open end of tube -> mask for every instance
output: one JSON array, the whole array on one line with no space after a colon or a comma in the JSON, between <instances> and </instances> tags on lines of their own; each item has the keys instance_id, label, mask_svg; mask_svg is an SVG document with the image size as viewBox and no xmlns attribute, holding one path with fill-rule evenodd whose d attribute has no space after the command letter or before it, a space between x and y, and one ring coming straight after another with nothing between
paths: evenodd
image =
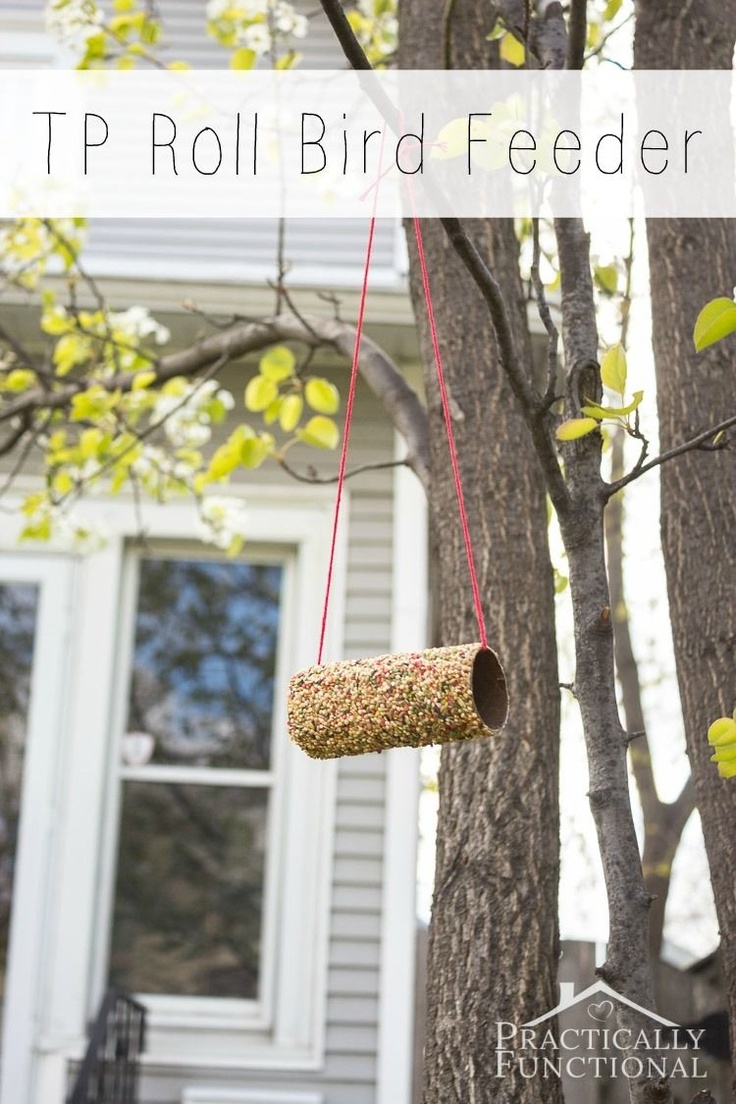
<instances>
[{"instance_id":1,"label":"open end of tube","mask_svg":"<svg viewBox=\"0 0 736 1104\"><path fill-rule=\"evenodd\" d=\"M507 720L508 710L508 696L505 675L496 655L489 649L480 649L474 660L472 672L472 693L479 714L486 725L493 730L500 730Z\"/></svg>"}]
</instances>

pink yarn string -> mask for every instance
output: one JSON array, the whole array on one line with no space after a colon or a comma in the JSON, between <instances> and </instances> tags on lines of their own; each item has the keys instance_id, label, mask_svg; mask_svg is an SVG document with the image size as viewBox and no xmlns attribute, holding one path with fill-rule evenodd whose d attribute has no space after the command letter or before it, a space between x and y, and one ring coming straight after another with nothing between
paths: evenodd
<instances>
[{"instance_id":1,"label":"pink yarn string","mask_svg":"<svg viewBox=\"0 0 736 1104\"><path fill-rule=\"evenodd\" d=\"M350 382L346 405L342 445L337 483L337 489L333 521L330 552L318 650L317 664L322 663L326 634L329 604L333 580L339 519L343 495L349 438L352 421L366 302L367 298L369 273L373 250L376 222L375 207L377 190L374 199L374 212L370 220L355 335Z\"/></svg>"}]
</instances>

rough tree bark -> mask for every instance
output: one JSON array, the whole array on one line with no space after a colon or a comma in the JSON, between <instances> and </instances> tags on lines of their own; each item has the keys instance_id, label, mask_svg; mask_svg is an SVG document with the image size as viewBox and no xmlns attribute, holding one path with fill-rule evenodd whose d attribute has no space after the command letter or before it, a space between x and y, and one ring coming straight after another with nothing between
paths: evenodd
<instances>
[{"instance_id":1,"label":"rough tree bark","mask_svg":"<svg viewBox=\"0 0 736 1104\"><path fill-rule=\"evenodd\" d=\"M736 652L733 614L736 574L733 537L736 514L736 452L728 450L717 452L688 452L662 469L662 533L677 670L698 808L701 815L719 922L731 1025L731 1051L736 1057L736 784L718 777L706 739L708 724L720 714L730 714L736 704ZM736 226L733 221L715 220L649 220L647 228L651 265L652 312L661 443L664 451L720 420L734 408L734 339L695 356L692 339L694 322L701 307L711 298L730 294L736 278ZM638 0L635 57L637 68L731 68L736 34L736 6L712 0L684 6L676 0Z\"/></svg>"},{"instance_id":2,"label":"rough tree bark","mask_svg":"<svg viewBox=\"0 0 736 1104\"><path fill-rule=\"evenodd\" d=\"M642 807L644 830L642 865L646 888L651 898L649 918L649 947L652 961L656 963L661 953L666 907L671 881L672 865L682 834L694 807L692 775L688 779L675 801L663 802L659 795L655 778L642 701L639 669L632 643L624 586L623 520L624 516L623 496L619 493L609 502L605 517L609 584L613 617L615 662L627 732L638 735L632 741L629 751L630 761ZM614 434L612 449L612 481L624 476L624 432L620 430Z\"/></svg>"},{"instance_id":3,"label":"rough tree bark","mask_svg":"<svg viewBox=\"0 0 736 1104\"><path fill-rule=\"evenodd\" d=\"M522 1023L557 1003L558 761L559 696L554 629L553 584L548 552L544 484L522 417L498 361L498 345L485 303L436 221L425 221L422 228L464 482L490 641L506 665L512 707L508 727L499 739L445 747L440 772L440 818L434 905L430 930L427 1040L425 1054L425 1100L430 1104L465 1104L492 1100L497 1104L557 1104L562 1094L555 1079L495 1078L496 1022ZM477 638L464 550L416 258L412 255L411 284L425 367L430 423L432 477L431 516L442 637L446 643ZM403 0L401 7L401 65L406 68L442 68L445 36L451 65L486 68L492 59L486 36L494 20L487 10L470 0L455 0L449 29L442 22L450 7L439 0ZM531 372L531 353L518 268L518 245L510 222L474 223L466 226L482 254L489 258L510 304L514 334L526 371Z\"/></svg>"}]
</instances>

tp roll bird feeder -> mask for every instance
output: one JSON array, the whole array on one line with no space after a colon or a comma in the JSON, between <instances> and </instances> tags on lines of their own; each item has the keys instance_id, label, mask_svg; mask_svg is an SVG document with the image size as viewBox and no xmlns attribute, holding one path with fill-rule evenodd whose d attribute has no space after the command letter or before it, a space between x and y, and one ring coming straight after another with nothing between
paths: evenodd
<instances>
[{"instance_id":1,"label":"tp roll bird feeder","mask_svg":"<svg viewBox=\"0 0 736 1104\"><path fill-rule=\"evenodd\" d=\"M419 746L491 736L505 724L508 708L506 680L498 657L488 646L456 452L419 220L413 219L452 467L481 642L323 664L322 659L349 436L353 409L375 221L375 210L369 231L341 453L328 573L317 664L294 674L290 680L288 700L288 727L291 738L312 758L325 759L407 746Z\"/></svg>"}]
</instances>

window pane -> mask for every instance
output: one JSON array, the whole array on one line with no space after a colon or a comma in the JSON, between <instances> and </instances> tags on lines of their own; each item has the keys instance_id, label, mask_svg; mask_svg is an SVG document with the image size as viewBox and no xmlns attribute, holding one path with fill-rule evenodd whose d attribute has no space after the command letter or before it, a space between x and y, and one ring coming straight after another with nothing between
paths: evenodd
<instances>
[{"instance_id":1,"label":"window pane","mask_svg":"<svg viewBox=\"0 0 736 1104\"><path fill-rule=\"evenodd\" d=\"M129 782L125 783L110 969L110 982L135 992L249 998L258 994L266 822L268 793L228 787Z\"/></svg>"},{"instance_id":2,"label":"window pane","mask_svg":"<svg viewBox=\"0 0 736 1104\"><path fill-rule=\"evenodd\" d=\"M0 584L0 735L0 1023L5 987L9 928L16 849L19 820L23 762L33 657L38 591L36 585Z\"/></svg>"},{"instance_id":3,"label":"window pane","mask_svg":"<svg viewBox=\"0 0 736 1104\"><path fill-rule=\"evenodd\" d=\"M123 758L134 764L142 748L143 762L227 768L259 769L269 767L280 592L283 571L281 566L233 562L143 559L141 563L133 672L127 728L129 733L144 733L153 738L152 751L146 752L146 740L131 738L123 746Z\"/></svg>"}]
</instances>

